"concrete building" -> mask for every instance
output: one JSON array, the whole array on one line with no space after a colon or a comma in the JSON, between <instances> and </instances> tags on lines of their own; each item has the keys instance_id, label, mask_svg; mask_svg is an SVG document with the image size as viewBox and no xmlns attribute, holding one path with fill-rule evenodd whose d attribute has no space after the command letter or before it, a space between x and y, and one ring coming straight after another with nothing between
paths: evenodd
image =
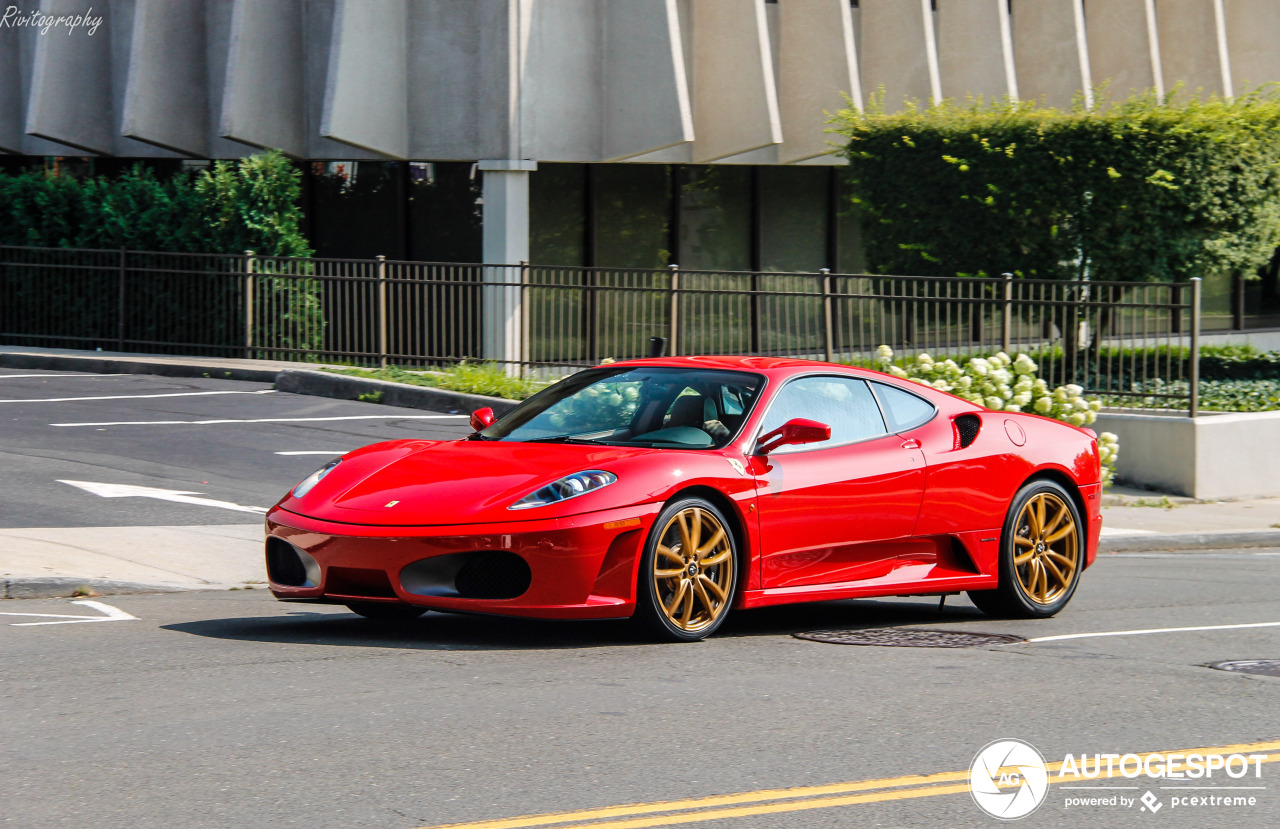
<instances>
[{"instance_id":1,"label":"concrete building","mask_svg":"<svg viewBox=\"0 0 1280 829\"><path fill-rule=\"evenodd\" d=\"M838 163L828 152L827 113L882 91L888 108L912 99L1012 96L1063 106L1105 81L1113 94L1183 85L1227 95L1280 77L1280 0L387 0L9 0L0 11L0 152L0 166L10 168L54 158L89 158L94 169L109 170L142 159L176 168L279 147L305 169L311 234L320 254L462 261L761 270L860 270L857 226L840 211Z\"/></svg>"}]
</instances>

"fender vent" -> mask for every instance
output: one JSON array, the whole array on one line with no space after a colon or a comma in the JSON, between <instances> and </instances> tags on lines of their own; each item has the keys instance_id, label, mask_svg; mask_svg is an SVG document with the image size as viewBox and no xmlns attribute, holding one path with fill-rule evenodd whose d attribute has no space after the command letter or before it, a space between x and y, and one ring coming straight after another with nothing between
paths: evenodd
<instances>
[{"instance_id":1,"label":"fender vent","mask_svg":"<svg viewBox=\"0 0 1280 829\"><path fill-rule=\"evenodd\" d=\"M974 442L981 428L981 420L977 415L965 414L955 418L954 423L957 440L957 448L966 448Z\"/></svg>"}]
</instances>

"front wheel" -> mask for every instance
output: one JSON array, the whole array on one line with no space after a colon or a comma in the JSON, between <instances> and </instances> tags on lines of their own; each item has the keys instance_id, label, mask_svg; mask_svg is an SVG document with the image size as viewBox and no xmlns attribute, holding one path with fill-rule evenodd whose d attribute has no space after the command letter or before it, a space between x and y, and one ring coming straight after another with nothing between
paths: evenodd
<instances>
[{"instance_id":1,"label":"front wheel","mask_svg":"<svg viewBox=\"0 0 1280 829\"><path fill-rule=\"evenodd\" d=\"M406 604L371 602L349 602L346 606L353 612L370 620L392 624L409 622L419 617L425 613L427 609Z\"/></svg>"},{"instance_id":2,"label":"front wheel","mask_svg":"<svg viewBox=\"0 0 1280 829\"><path fill-rule=\"evenodd\" d=\"M989 615L1020 618L1041 618L1053 616L1069 602L1079 582L1085 555L1082 522L1074 500L1064 487L1053 481L1037 480L1026 484L1014 497L1002 533L999 560L999 586L994 590L970 591L969 596L975 605Z\"/></svg>"},{"instance_id":3,"label":"front wheel","mask_svg":"<svg viewBox=\"0 0 1280 829\"><path fill-rule=\"evenodd\" d=\"M735 541L726 519L714 505L700 498L685 498L669 504L658 516L646 544L640 568L636 617L650 632L670 641L697 641L710 635L724 622L733 599L737 577Z\"/></svg>"}]
</instances>

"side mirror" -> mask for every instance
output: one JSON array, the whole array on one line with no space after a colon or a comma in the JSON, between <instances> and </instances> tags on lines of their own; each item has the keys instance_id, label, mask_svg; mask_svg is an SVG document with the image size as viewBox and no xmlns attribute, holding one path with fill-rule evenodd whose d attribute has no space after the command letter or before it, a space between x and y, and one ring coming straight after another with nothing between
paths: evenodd
<instances>
[{"instance_id":1,"label":"side mirror","mask_svg":"<svg viewBox=\"0 0 1280 829\"><path fill-rule=\"evenodd\" d=\"M777 429L763 435L758 439L756 449L757 454L764 455L783 445L795 445L826 441L832 436L830 426L809 419L797 418L787 422Z\"/></svg>"},{"instance_id":2,"label":"side mirror","mask_svg":"<svg viewBox=\"0 0 1280 829\"><path fill-rule=\"evenodd\" d=\"M476 433L493 424L496 418L492 408L488 407L484 407L472 413L470 417L470 426Z\"/></svg>"}]
</instances>

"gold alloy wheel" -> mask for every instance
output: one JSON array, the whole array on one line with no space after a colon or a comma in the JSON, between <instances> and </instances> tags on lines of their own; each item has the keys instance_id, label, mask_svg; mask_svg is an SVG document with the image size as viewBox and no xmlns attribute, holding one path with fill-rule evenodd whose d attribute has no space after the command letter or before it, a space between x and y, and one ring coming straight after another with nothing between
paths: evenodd
<instances>
[{"instance_id":1,"label":"gold alloy wheel","mask_svg":"<svg viewBox=\"0 0 1280 829\"><path fill-rule=\"evenodd\" d=\"M728 607L733 581L735 563L727 529L715 515L704 508L693 506L678 511L661 531L653 561L654 593L669 623L680 631L693 632L709 627Z\"/></svg>"},{"instance_id":2,"label":"gold alloy wheel","mask_svg":"<svg viewBox=\"0 0 1280 829\"><path fill-rule=\"evenodd\" d=\"M1059 496L1051 492L1040 492L1032 497L1024 506L1015 525L1014 548L1014 568L1022 590L1027 598L1040 605L1050 605L1070 589L1079 568L1080 548L1078 529L1070 506Z\"/></svg>"}]
</instances>

